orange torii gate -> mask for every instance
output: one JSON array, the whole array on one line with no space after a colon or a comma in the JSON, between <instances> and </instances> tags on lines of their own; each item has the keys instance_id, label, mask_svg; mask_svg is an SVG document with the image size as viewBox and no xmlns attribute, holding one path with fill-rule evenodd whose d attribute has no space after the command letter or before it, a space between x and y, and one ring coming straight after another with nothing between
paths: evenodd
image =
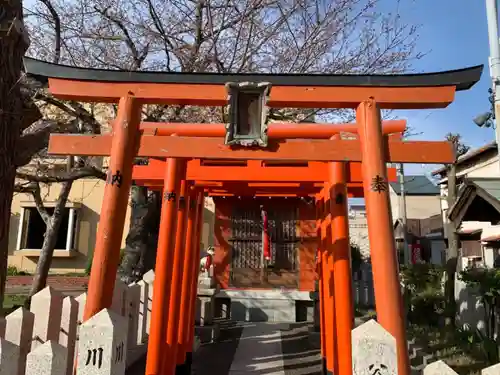
<instances>
[{"instance_id":1,"label":"orange torii gate","mask_svg":"<svg viewBox=\"0 0 500 375\"><path fill-rule=\"evenodd\" d=\"M314 162L304 163L291 163L269 162L253 160L247 162L227 160L207 160L193 159L188 162L186 179L196 186L204 189L209 196L272 197L295 197L312 196L317 198L318 208L325 199L325 177L329 175L329 167L327 163ZM338 339L344 342L350 339L354 312L351 277L347 212L347 205L342 205L333 216L343 221L335 223L337 230L337 237L344 236L344 243L338 247L335 257L335 262L328 263L328 258L321 259L327 255L318 248L318 275L328 275L323 280L326 285L330 285L333 276L334 294L322 293L325 289L320 282L321 301L328 300L324 308L320 309L321 349L324 373L327 374L327 367L335 368L335 359L342 355L347 356L338 362L347 364L350 360L350 345L337 348L337 357L331 356L334 352L333 334L326 341L325 330L336 332ZM340 176L333 176L346 184L337 184L334 195L345 194L349 197L363 197L361 163L346 162L344 170L342 163L338 163ZM147 186L153 189L163 189L163 177L166 166L164 160L150 159L147 165L135 165L133 169L133 180L136 185ZM325 212L318 212L320 232L318 238L325 241L327 234L326 228L333 224L330 216ZM388 182L397 182L396 168L388 168ZM189 130L192 136L203 134L206 130L198 126L199 132L193 126ZM385 126L384 131L403 131L406 123L402 122L400 126L393 128ZM190 316L190 310L180 305L180 316ZM192 275L184 271L183 276L183 285L190 283L184 280ZM186 323L181 320L180 329ZM333 275L329 270L334 269ZM186 374L191 373L187 369Z\"/></svg>"},{"instance_id":2,"label":"orange torii gate","mask_svg":"<svg viewBox=\"0 0 500 375\"><path fill-rule=\"evenodd\" d=\"M326 163L320 162L311 162L289 163L253 160L247 161L221 160L208 160L192 159L187 162L187 175L186 179L190 181L196 186L204 187L206 192L215 196L224 194L228 196L247 195L288 194L292 196L301 196L316 195L324 186L325 178L328 174L328 167ZM147 165L134 165L133 170L133 180L136 185L145 186L155 189L163 188L165 168L165 160L150 159ZM349 191L349 197L363 197L361 163L353 162L347 162L346 181ZM397 182L396 168L388 168L388 182Z\"/></svg>"},{"instance_id":3,"label":"orange torii gate","mask_svg":"<svg viewBox=\"0 0 500 375\"><path fill-rule=\"evenodd\" d=\"M110 306L119 257L119 250L132 175L133 159L137 156L167 159L163 183L164 199L162 207L151 329L148 346L147 375L174 374L178 354L187 349L177 331L180 309L180 293L190 290L193 301L193 280L190 288L177 277L193 258L187 251L185 261L181 246L192 246L189 235L199 230L200 219L193 221L193 213L200 210L201 194L192 195L187 178L187 159L216 159L309 162L328 163L328 175L322 180L327 182L317 196L321 262L321 308L323 312L323 352L326 358L327 372L344 375L352 374L350 336L352 325L351 298L345 284L349 277L348 225L346 215L346 162L361 162L363 189L366 202L378 322L396 338L398 353L398 375L410 375L406 336L389 200L387 162L410 163L451 163L454 159L453 148L446 142L404 142L384 139L380 109L404 109L443 108L452 102L456 91L469 89L480 77L483 66L439 73L408 75L298 75L129 72L74 68L25 59L27 73L48 83L50 92L57 98L88 102L120 103L112 136L52 135L48 151L52 154L110 156L108 183L105 190L85 313L85 319ZM313 140L287 140L285 131L278 140L271 137L273 124L266 124L266 107L329 108L356 108L358 140L327 139L304 132L299 138L317 138ZM148 135L149 124L140 125L142 105L147 104L222 106L229 104L231 121L225 128L225 139L220 138L219 129L215 137L154 135ZM172 128L184 126L169 124L164 134L172 134ZM207 124L197 124L198 132ZM193 331L187 328L187 341ZM346 299L332 298L337 293ZM190 205L195 198L197 207Z\"/></svg>"}]
</instances>

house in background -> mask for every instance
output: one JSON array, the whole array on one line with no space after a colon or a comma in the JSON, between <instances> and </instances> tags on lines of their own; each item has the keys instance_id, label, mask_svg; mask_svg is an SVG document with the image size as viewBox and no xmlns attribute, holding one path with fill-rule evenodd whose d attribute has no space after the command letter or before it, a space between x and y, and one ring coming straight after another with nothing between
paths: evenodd
<instances>
[{"instance_id":1,"label":"house in background","mask_svg":"<svg viewBox=\"0 0 500 375\"><path fill-rule=\"evenodd\" d=\"M85 178L74 181L64 213L64 217L60 228L50 272L59 274L66 273L79 273L84 272L90 259L95 243L105 185L104 181L92 178ZM9 240L8 265L16 267L20 271L31 273L35 271L43 241L46 226L39 213L31 194L21 193L15 195L11 205L11 219L9 231ZM213 244L213 218L214 206L211 198L206 198L202 242L205 247ZM41 195L44 201L44 205L49 213L54 209L62 184L53 183L42 187ZM126 214L124 230L121 246L125 248L125 240L129 230L130 210L130 204Z\"/></svg>"},{"instance_id":2,"label":"house in background","mask_svg":"<svg viewBox=\"0 0 500 375\"><path fill-rule=\"evenodd\" d=\"M444 167L432 172L439 180L442 199L442 215L445 220L449 220L453 222L459 236L459 269L478 266L493 267L495 258L500 248L500 168L496 142L492 142L480 148L471 151L459 158L457 164L457 196L455 202L449 208L446 198L448 194L448 170ZM484 320L485 314L484 307L477 295L477 291L467 286L457 275L455 282L455 296L458 308L458 317L457 322L462 325L485 332L486 325Z\"/></svg>"},{"instance_id":3,"label":"house in background","mask_svg":"<svg viewBox=\"0 0 500 375\"><path fill-rule=\"evenodd\" d=\"M471 151L459 158L457 164L457 198L448 215L448 204L446 199L448 194L447 184L448 180L447 169L443 167L433 172L434 176L439 179L438 183L441 194L441 208L443 220L452 219L455 223L460 240L460 264L463 268L478 262L492 268L494 258L500 247L500 201L500 169L496 143L492 142L480 148Z\"/></svg>"},{"instance_id":4,"label":"house in background","mask_svg":"<svg viewBox=\"0 0 500 375\"><path fill-rule=\"evenodd\" d=\"M444 251L443 223L441 216L440 190L427 176L419 175L406 175L404 178L404 186L406 209L406 235L409 247L420 246L420 257L423 261L435 264L442 264ZM390 196L396 243L400 264L405 264L404 249L405 234L403 228L402 215L401 184L398 182L390 182Z\"/></svg>"},{"instance_id":5,"label":"house in background","mask_svg":"<svg viewBox=\"0 0 500 375\"><path fill-rule=\"evenodd\" d=\"M64 217L59 231L51 269L52 273L62 273L83 272L87 265L89 257L95 244L96 235L105 183L101 180L88 178L75 181L71 190L69 198L64 211ZM11 219L9 233L9 250L8 265L29 273L34 272L37 264L44 237L46 226L36 207L33 197L29 194L20 193L15 195L11 205ZM41 193L46 208L49 213L53 212L62 185L54 183L43 187ZM131 212L127 212L124 237L125 238L128 231L128 220ZM124 246L124 239L121 245Z\"/></svg>"},{"instance_id":6,"label":"house in background","mask_svg":"<svg viewBox=\"0 0 500 375\"><path fill-rule=\"evenodd\" d=\"M421 175L408 175L404 177L404 184L406 208L406 214L408 219L425 219L441 213L440 198L440 190L427 176ZM390 197L392 212L393 223L401 218L401 185L399 182L390 182Z\"/></svg>"},{"instance_id":7,"label":"house in background","mask_svg":"<svg viewBox=\"0 0 500 375\"><path fill-rule=\"evenodd\" d=\"M427 176L418 175L414 176L405 176L405 196L407 216L407 229L409 242L414 243L419 239L423 247L425 260L438 264L442 263L444 247L440 200L440 190ZM366 258L370 257L367 220L366 222L366 209L364 203L350 203L349 208L349 222L350 240L359 246L362 253ZM404 246L404 238L401 225L400 209L401 203L401 194L400 183L390 183L390 194L391 212L393 220L398 251L402 254ZM402 255L400 261L404 261Z\"/></svg>"}]
</instances>

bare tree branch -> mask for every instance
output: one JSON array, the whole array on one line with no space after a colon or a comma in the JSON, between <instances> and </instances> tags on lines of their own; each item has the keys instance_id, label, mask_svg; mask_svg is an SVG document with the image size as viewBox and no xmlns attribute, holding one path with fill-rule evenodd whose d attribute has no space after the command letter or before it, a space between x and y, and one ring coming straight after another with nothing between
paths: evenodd
<instances>
[{"instance_id":1,"label":"bare tree branch","mask_svg":"<svg viewBox=\"0 0 500 375\"><path fill-rule=\"evenodd\" d=\"M52 17L54 26L55 33L54 44L54 52L52 62L57 64L59 62L61 55L61 22L58 14L56 10L52 4L50 0L39 0L46 6L50 13Z\"/></svg>"},{"instance_id":2,"label":"bare tree branch","mask_svg":"<svg viewBox=\"0 0 500 375\"><path fill-rule=\"evenodd\" d=\"M40 0L38 6L29 4L29 17L26 22L33 40L28 54L36 58L79 67L131 70L194 72L315 73L345 74L368 73L401 73L411 68L412 62L422 56L416 49L417 27L401 19L396 0L393 13L379 0L145 0ZM49 132L63 131L73 133L99 134L106 131L106 125L116 114L117 104L92 105L59 100L39 86L31 91L45 117L41 122L35 115L32 126L27 119L16 155L16 166L26 166L18 172L17 191L28 191L43 183L62 183L68 190L73 180L88 177L105 178L105 172L92 164L90 159L82 159L66 171L62 171L43 158L47 145ZM225 122L226 108L167 105L144 105L142 118L148 121L191 122ZM337 110L285 108L271 111L270 118L296 122L321 120L326 122L351 121L355 118L352 110ZM149 232L143 228L139 232L144 234ZM50 251L50 240L46 245Z\"/></svg>"},{"instance_id":3,"label":"bare tree branch","mask_svg":"<svg viewBox=\"0 0 500 375\"><path fill-rule=\"evenodd\" d=\"M76 168L66 172L56 172L39 175L35 174L25 173L18 171L15 177L32 182L43 183L58 183L70 181L74 181L83 178L94 177L102 180L106 180L106 175L103 171L96 168L87 166L88 167Z\"/></svg>"},{"instance_id":4,"label":"bare tree branch","mask_svg":"<svg viewBox=\"0 0 500 375\"><path fill-rule=\"evenodd\" d=\"M30 193L31 195L32 191L36 188L37 183L29 182L25 182L23 183L16 183L14 187L14 192L17 193Z\"/></svg>"},{"instance_id":5,"label":"bare tree branch","mask_svg":"<svg viewBox=\"0 0 500 375\"><path fill-rule=\"evenodd\" d=\"M31 189L31 193L34 199L37 210L45 223L48 227L50 220L51 216L47 211L44 205L43 200L41 196L41 191L40 186L38 183L34 183L32 191Z\"/></svg>"},{"instance_id":6,"label":"bare tree branch","mask_svg":"<svg viewBox=\"0 0 500 375\"><path fill-rule=\"evenodd\" d=\"M133 59L133 63L130 70L138 70L141 66L144 60L147 56L149 48L149 44L147 44L142 52L139 52L128 30L125 26L123 21L112 15L109 10L111 8L101 9L94 5L94 9L107 19L117 26L123 33L127 45L131 52Z\"/></svg>"}]
</instances>

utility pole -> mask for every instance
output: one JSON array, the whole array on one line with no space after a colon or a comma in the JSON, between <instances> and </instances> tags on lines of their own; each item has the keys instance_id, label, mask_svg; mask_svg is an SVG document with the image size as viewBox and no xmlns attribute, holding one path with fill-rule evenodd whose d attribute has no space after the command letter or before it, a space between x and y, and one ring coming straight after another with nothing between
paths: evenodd
<instances>
[{"instance_id":1,"label":"utility pole","mask_svg":"<svg viewBox=\"0 0 500 375\"><path fill-rule=\"evenodd\" d=\"M399 182L400 186L399 205L399 215L401 222L403 232L404 252L404 264L409 266L410 262L410 254L408 240L407 223L407 219L406 198L405 185L404 164L400 163L398 166Z\"/></svg>"},{"instance_id":2,"label":"utility pole","mask_svg":"<svg viewBox=\"0 0 500 375\"><path fill-rule=\"evenodd\" d=\"M459 236L456 231L456 223L450 220L446 214L445 231L445 236L447 239L446 266L445 291L445 299L446 303L445 316L445 324L448 326L455 326L456 305L455 294L455 277L459 263ZM447 185L448 189L447 204L447 214L456 200L456 195L457 191L456 184L457 162L456 161L450 165L448 171ZM455 154L456 152L456 143L455 146Z\"/></svg>"},{"instance_id":3,"label":"utility pole","mask_svg":"<svg viewBox=\"0 0 500 375\"><path fill-rule=\"evenodd\" d=\"M500 48L498 28L498 17L497 0L486 0L486 6L489 42L490 54L489 60L490 74L492 81L492 87L494 98L494 109L495 119L500 118ZM500 146L500 130L498 126L495 126L495 135L497 146L497 150ZM500 171L500 157L499 159L499 173Z\"/></svg>"}]
</instances>

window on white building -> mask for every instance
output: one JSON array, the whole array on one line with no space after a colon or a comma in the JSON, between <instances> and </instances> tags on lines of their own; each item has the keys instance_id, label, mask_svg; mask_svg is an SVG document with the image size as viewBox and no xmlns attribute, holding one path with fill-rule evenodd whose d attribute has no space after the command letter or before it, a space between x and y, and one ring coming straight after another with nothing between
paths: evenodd
<instances>
[{"instance_id":1,"label":"window on white building","mask_svg":"<svg viewBox=\"0 0 500 375\"><path fill-rule=\"evenodd\" d=\"M22 207L17 240L16 250L40 250L43 244L44 236L46 229L46 225L36 207ZM78 225L78 208L70 207L66 207L63 211L63 216L56 242L55 250L75 250L77 246ZM52 215L54 211L54 207L46 207L47 212Z\"/></svg>"}]
</instances>

